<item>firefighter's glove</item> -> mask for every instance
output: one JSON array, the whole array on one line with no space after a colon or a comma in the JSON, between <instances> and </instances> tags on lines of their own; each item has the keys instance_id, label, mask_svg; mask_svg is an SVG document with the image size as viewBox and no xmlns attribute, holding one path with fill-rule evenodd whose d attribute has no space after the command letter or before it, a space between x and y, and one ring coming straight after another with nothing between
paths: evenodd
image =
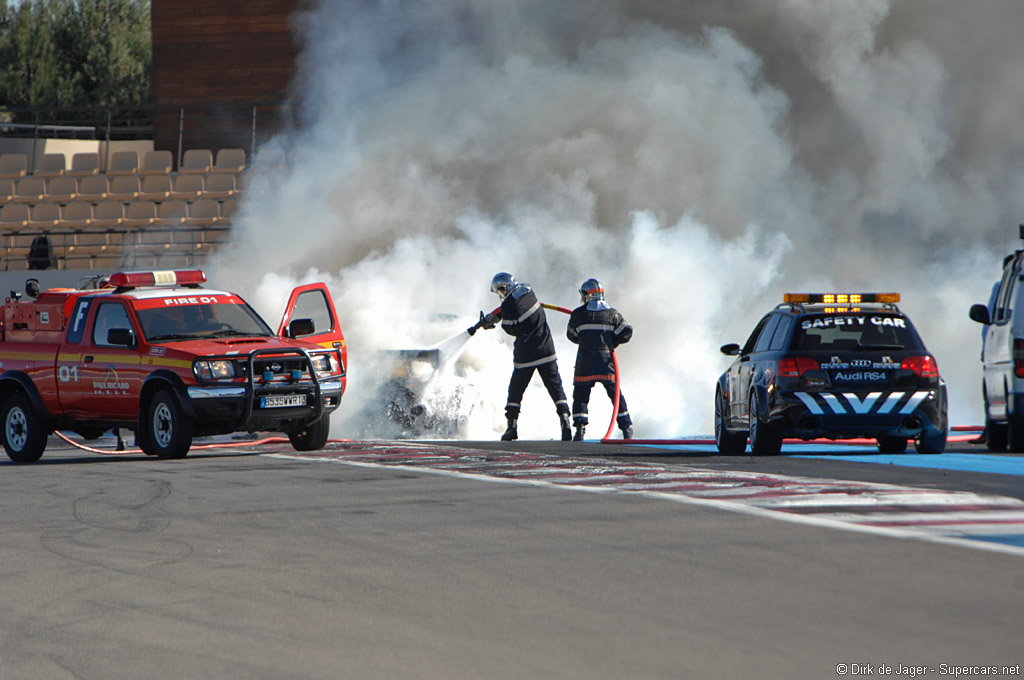
<instances>
[{"instance_id":1,"label":"firefighter's glove","mask_svg":"<svg viewBox=\"0 0 1024 680\"><path fill-rule=\"evenodd\" d=\"M485 315L481 310L480 314L480 318L477 323L467 329L470 336L474 335L477 330L481 328L489 330L494 328L497 322L498 318L497 316L490 314Z\"/></svg>"}]
</instances>

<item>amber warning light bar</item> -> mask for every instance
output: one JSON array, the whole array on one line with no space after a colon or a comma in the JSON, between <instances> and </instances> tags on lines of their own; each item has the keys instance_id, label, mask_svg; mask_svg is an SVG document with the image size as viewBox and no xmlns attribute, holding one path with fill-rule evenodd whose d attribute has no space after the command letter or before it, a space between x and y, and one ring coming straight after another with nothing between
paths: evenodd
<instances>
[{"instance_id":1,"label":"amber warning light bar","mask_svg":"<svg viewBox=\"0 0 1024 680\"><path fill-rule=\"evenodd\" d=\"M896 303L900 301L900 293L819 293L815 294L807 293L786 293L783 298L785 303L796 304L829 304L840 305L870 303Z\"/></svg>"}]
</instances>

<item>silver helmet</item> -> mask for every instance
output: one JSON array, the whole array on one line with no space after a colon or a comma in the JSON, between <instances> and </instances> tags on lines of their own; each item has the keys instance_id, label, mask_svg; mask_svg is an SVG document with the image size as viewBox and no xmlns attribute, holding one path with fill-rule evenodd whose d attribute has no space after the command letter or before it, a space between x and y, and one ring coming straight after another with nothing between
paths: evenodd
<instances>
[{"instance_id":1,"label":"silver helmet","mask_svg":"<svg viewBox=\"0 0 1024 680\"><path fill-rule=\"evenodd\" d=\"M514 276L505 272L500 272L493 277L491 284L491 292L496 293L503 301L511 290L516 287L517 282Z\"/></svg>"},{"instance_id":2,"label":"silver helmet","mask_svg":"<svg viewBox=\"0 0 1024 680\"><path fill-rule=\"evenodd\" d=\"M579 290L581 298L581 302L585 303L596 300L604 300L604 296L605 292L602 284L597 279L591 278L583 283Z\"/></svg>"}]
</instances>

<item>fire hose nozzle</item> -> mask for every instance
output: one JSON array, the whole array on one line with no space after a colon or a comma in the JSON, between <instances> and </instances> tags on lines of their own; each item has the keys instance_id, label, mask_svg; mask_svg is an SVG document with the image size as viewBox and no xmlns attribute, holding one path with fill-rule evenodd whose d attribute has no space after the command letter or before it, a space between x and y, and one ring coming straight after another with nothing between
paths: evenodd
<instances>
[{"instance_id":1,"label":"fire hose nozzle","mask_svg":"<svg viewBox=\"0 0 1024 680\"><path fill-rule=\"evenodd\" d=\"M477 330L481 328L489 330L494 328L499 318L496 314L493 313L485 315L481 310L479 321L475 324L467 329L470 336L474 335Z\"/></svg>"}]
</instances>

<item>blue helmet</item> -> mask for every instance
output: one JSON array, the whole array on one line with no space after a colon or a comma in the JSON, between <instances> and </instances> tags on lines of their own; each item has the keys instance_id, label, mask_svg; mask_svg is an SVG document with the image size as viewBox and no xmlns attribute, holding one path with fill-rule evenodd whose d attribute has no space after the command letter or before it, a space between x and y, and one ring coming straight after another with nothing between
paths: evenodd
<instances>
[{"instance_id":1,"label":"blue helmet","mask_svg":"<svg viewBox=\"0 0 1024 680\"><path fill-rule=\"evenodd\" d=\"M596 278L590 278L583 283L579 290L582 303L598 300L604 300L605 291L602 284Z\"/></svg>"}]
</instances>

